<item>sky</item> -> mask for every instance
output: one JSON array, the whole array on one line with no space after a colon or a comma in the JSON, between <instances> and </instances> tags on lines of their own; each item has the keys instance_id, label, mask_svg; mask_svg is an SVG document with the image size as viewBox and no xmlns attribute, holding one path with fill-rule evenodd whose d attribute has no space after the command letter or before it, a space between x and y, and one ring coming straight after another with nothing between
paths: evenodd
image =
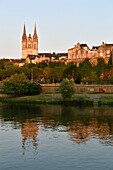
<instances>
[{"instance_id":1,"label":"sky","mask_svg":"<svg viewBox=\"0 0 113 170\"><path fill-rule=\"evenodd\" d=\"M92 46L99 45L103 42L109 43L113 43L113 0L0 0L0 58L21 58L21 37L22 37L24 22L26 26L27 35L33 34L34 26L36 22L38 36L39 40L39 52L68 52L68 49L72 47L79 42L82 43L87 43L90 48L92 48Z\"/></svg>"}]
</instances>

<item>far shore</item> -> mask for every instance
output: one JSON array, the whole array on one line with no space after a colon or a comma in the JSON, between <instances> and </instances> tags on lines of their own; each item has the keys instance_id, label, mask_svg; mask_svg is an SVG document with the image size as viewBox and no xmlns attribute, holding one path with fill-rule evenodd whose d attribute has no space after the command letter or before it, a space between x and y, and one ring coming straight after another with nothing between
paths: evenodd
<instances>
[{"instance_id":1,"label":"far shore","mask_svg":"<svg viewBox=\"0 0 113 170\"><path fill-rule=\"evenodd\" d=\"M106 105L113 106L113 94L105 94L101 93L93 94L75 94L72 98L67 100L63 100L61 94L57 93L55 93L50 94L43 94L32 96L28 96L14 97L10 95L2 94L0 94L0 102L3 103L23 103L46 104L63 104L67 105L82 106L97 106Z\"/></svg>"}]
</instances>

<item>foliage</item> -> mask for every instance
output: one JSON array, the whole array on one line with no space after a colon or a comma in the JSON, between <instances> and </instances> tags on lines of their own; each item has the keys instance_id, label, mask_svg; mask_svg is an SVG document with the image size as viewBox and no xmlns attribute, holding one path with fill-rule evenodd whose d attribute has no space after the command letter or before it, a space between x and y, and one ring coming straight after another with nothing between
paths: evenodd
<instances>
[{"instance_id":1,"label":"foliage","mask_svg":"<svg viewBox=\"0 0 113 170\"><path fill-rule=\"evenodd\" d=\"M0 62L0 69L4 69L5 63L10 61L8 60L10 59L1 59Z\"/></svg>"},{"instance_id":2,"label":"foliage","mask_svg":"<svg viewBox=\"0 0 113 170\"><path fill-rule=\"evenodd\" d=\"M45 62L43 61L39 63L36 63L36 67L40 68L44 68L47 67L48 64Z\"/></svg>"},{"instance_id":3,"label":"foliage","mask_svg":"<svg viewBox=\"0 0 113 170\"><path fill-rule=\"evenodd\" d=\"M60 92L64 100L68 99L72 99L71 98L75 91L74 88L74 80L72 79L70 80L66 78L62 80L64 81L61 82L59 89L60 87Z\"/></svg>"},{"instance_id":4,"label":"foliage","mask_svg":"<svg viewBox=\"0 0 113 170\"><path fill-rule=\"evenodd\" d=\"M80 66L78 68L75 63L70 63L66 64L62 62L43 62L35 64L32 63L28 64L23 65L25 66L19 67L14 65L10 60L2 59L0 61L0 80L2 81L6 79L8 80L8 78L13 81L12 78L18 83L27 79L27 81L31 81L32 78L34 82L39 83L59 83L64 79L62 78L66 78L70 79L73 78L75 83L79 84L82 82L86 83L86 82L90 83L94 82L95 83L99 83L103 82L100 80L103 80L104 82L105 73L111 71L109 70L113 67L112 62L112 52L111 55L107 64L106 65L103 58L98 58L98 63L96 66L92 65L91 64L89 59L86 59L78 65ZM18 79L18 75L22 74L23 72L24 76L22 79L22 75ZM108 79L107 75L109 74L106 74L106 79ZM111 78L112 74L110 74L109 78Z\"/></svg>"},{"instance_id":5,"label":"foliage","mask_svg":"<svg viewBox=\"0 0 113 170\"><path fill-rule=\"evenodd\" d=\"M4 80L3 85L4 92L7 94L11 94L16 96L19 95L31 95L40 94L41 89L39 84L38 86L36 83L32 83L28 82L24 73L20 74L17 74L13 76L10 77L12 78L6 78L8 79Z\"/></svg>"},{"instance_id":6,"label":"foliage","mask_svg":"<svg viewBox=\"0 0 113 170\"><path fill-rule=\"evenodd\" d=\"M101 74L105 72L106 68L106 65L103 58L98 58L98 63L96 67L95 68L97 76L97 78L100 78Z\"/></svg>"},{"instance_id":7,"label":"foliage","mask_svg":"<svg viewBox=\"0 0 113 170\"><path fill-rule=\"evenodd\" d=\"M37 95L35 94L39 95L41 91L41 87L38 83L38 86L37 84L33 82L34 83L26 83L25 85L27 88L27 93L25 94L30 95Z\"/></svg>"},{"instance_id":8,"label":"foliage","mask_svg":"<svg viewBox=\"0 0 113 170\"><path fill-rule=\"evenodd\" d=\"M59 62L49 62L48 65L49 68L61 67L65 67L65 63Z\"/></svg>"},{"instance_id":9,"label":"foliage","mask_svg":"<svg viewBox=\"0 0 113 170\"><path fill-rule=\"evenodd\" d=\"M89 60L90 59L88 59L84 60L81 64L80 62L79 68L79 70L81 77L81 79L88 79L86 78L90 79L91 78L90 75L92 74L90 74L93 70L93 68Z\"/></svg>"},{"instance_id":10,"label":"foliage","mask_svg":"<svg viewBox=\"0 0 113 170\"><path fill-rule=\"evenodd\" d=\"M77 76L77 68L75 64L74 63L70 63L64 71L63 73L63 77L66 78L67 77L69 79L73 78L75 80Z\"/></svg>"},{"instance_id":11,"label":"foliage","mask_svg":"<svg viewBox=\"0 0 113 170\"><path fill-rule=\"evenodd\" d=\"M113 63L112 58L113 55L111 51L109 61L108 60L108 65L112 66Z\"/></svg>"},{"instance_id":12,"label":"foliage","mask_svg":"<svg viewBox=\"0 0 113 170\"><path fill-rule=\"evenodd\" d=\"M19 74L16 74L10 77L9 80L10 82L15 83L22 83L20 84L27 82L28 82L26 75L23 73Z\"/></svg>"}]
</instances>

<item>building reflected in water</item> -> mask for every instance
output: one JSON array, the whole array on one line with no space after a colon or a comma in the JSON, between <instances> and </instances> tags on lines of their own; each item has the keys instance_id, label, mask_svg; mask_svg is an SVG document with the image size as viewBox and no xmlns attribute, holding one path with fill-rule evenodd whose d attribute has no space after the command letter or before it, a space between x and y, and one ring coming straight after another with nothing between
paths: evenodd
<instances>
[{"instance_id":1,"label":"building reflected in water","mask_svg":"<svg viewBox=\"0 0 113 170\"><path fill-rule=\"evenodd\" d=\"M68 125L68 128L69 138L73 141L79 144L82 143L84 143L92 138L98 138L101 143L106 144L113 145L113 132L111 135L110 130L110 128L108 124L106 123L99 124L97 121L98 120L94 120L90 122L89 123L89 124L84 125L84 124L80 122L74 123L70 125Z\"/></svg>"},{"instance_id":2,"label":"building reflected in water","mask_svg":"<svg viewBox=\"0 0 113 170\"><path fill-rule=\"evenodd\" d=\"M24 150L24 152L26 148L31 146L31 144L33 148L37 148L38 144L37 140L38 130L38 126L37 122L31 119L32 120L27 120L26 122L22 124L21 130L22 138L22 146Z\"/></svg>"}]
</instances>

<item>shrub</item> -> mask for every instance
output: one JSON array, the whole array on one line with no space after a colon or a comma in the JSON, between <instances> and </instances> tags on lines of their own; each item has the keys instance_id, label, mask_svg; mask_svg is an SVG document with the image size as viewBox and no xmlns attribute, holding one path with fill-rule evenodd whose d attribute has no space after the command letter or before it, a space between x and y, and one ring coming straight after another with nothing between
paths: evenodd
<instances>
[{"instance_id":1,"label":"shrub","mask_svg":"<svg viewBox=\"0 0 113 170\"><path fill-rule=\"evenodd\" d=\"M28 82L28 81L23 73L22 74L18 74L17 76L17 74L13 76L10 77L12 78L6 78L8 79L4 80L3 85L4 92L7 94L11 94L16 96L19 95L33 95L40 94L41 89L39 84L37 85L36 83L32 83Z\"/></svg>"},{"instance_id":2,"label":"shrub","mask_svg":"<svg viewBox=\"0 0 113 170\"><path fill-rule=\"evenodd\" d=\"M65 80L64 78L60 85L60 92L64 100L68 99L72 99L71 98L75 91L74 88L74 80L72 79L70 80L66 78Z\"/></svg>"},{"instance_id":3,"label":"shrub","mask_svg":"<svg viewBox=\"0 0 113 170\"><path fill-rule=\"evenodd\" d=\"M33 82L34 83L27 83L25 84L27 88L27 94L30 95L40 94L41 90L41 86L38 84L37 86L37 84Z\"/></svg>"},{"instance_id":4,"label":"shrub","mask_svg":"<svg viewBox=\"0 0 113 170\"><path fill-rule=\"evenodd\" d=\"M28 82L24 83L14 83L7 81L5 81L3 86L4 92L4 93L9 94L11 94L16 96L21 95L36 95L40 94L41 89L39 83L38 85L35 83L26 83Z\"/></svg>"}]
</instances>

